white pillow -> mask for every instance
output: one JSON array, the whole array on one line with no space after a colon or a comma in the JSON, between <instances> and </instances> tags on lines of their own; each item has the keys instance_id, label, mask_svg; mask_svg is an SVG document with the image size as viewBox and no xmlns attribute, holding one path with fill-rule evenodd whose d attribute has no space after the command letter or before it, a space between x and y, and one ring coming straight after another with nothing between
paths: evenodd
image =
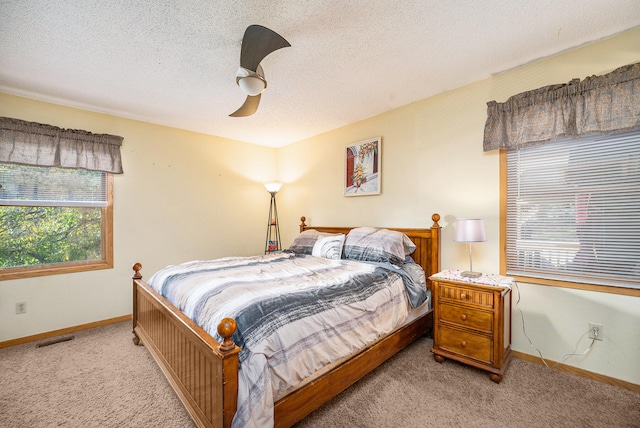
<instances>
[{"instance_id":1,"label":"white pillow","mask_svg":"<svg viewBox=\"0 0 640 428\"><path fill-rule=\"evenodd\" d=\"M342 259L342 250L345 238L345 234L335 234L332 235L321 237L316 241L312 250L312 256L328 258L329 259Z\"/></svg>"}]
</instances>

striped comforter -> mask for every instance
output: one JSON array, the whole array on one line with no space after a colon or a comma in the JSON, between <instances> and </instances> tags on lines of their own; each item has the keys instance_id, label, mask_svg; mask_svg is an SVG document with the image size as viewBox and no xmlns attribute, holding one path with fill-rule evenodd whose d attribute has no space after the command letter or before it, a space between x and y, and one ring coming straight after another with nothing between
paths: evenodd
<instances>
[{"instance_id":1,"label":"striped comforter","mask_svg":"<svg viewBox=\"0 0 640 428\"><path fill-rule=\"evenodd\" d=\"M239 325L233 339L242 350L240 356L238 407L233 423L233 427L273 427L273 404L276 397L326 365L350 354L392 331L407 319L410 306L406 287L425 287L395 272L376 265L360 262L281 253L262 256L224 258L211 261L196 261L168 267L156 273L148 284L219 341L217 326L221 319L232 316Z\"/></svg>"}]
</instances>

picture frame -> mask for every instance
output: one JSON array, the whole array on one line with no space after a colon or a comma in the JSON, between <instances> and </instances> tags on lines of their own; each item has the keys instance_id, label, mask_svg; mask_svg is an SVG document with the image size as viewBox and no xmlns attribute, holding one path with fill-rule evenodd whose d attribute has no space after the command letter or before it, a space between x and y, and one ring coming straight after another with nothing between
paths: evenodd
<instances>
[{"instance_id":1,"label":"picture frame","mask_svg":"<svg viewBox=\"0 0 640 428\"><path fill-rule=\"evenodd\" d=\"M345 146L344 155L344 196L350 197L355 196L380 195L381 191L381 137L375 137L361 141Z\"/></svg>"}]
</instances>

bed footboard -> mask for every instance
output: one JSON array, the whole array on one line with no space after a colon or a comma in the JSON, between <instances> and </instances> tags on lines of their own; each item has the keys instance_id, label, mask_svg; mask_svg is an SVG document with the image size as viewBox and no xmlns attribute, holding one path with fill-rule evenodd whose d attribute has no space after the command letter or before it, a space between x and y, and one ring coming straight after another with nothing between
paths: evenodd
<instances>
[{"instance_id":1,"label":"bed footboard","mask_svg":"<svg viewBox=\"0 0 640 428\"><path fill-rule=\"evenodd\" d=\"M228 318L223 320L218 327L218 332L224 339L223 344L218 342L171 304L159 297L142 279L140 262L133 265L133 323L134 343L145 345L176 392L198 427L230 427L237 405L238 377L238 355L240 350L230 338L236 329L235 320Z\"/></svg>"}]
</instances>

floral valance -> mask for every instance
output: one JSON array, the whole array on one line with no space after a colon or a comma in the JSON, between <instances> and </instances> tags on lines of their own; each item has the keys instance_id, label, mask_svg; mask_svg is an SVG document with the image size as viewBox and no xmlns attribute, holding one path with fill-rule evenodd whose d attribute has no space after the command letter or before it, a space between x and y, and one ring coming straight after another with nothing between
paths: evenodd
<instances>
[{"instance_id":1,"label":"floral valance","mask_svg":"<svg viewBox=\"0 0 640 428\"><path fill-rule=\"evenodd\" d=\"M85 169L119 174L123 173L120 150L123 138L118 136L103 134L94 134L86 131L78 130L64 129L53 126L4 117L0 117L0 162L23 164L27 165Z\"/></svg>"},{"instance_id":2,"label":"floral valance","mask_svg":"<svg viewBox=\"0 0 640 428\"><path fill-rule=\"evenodd\" d=\"M512 96L505 103L488 102L488 117L485 125L483 149L487 151L497 149L514 149L528 145L552 141L562 138L575 137L596 133L603 134L635 130L640 130L640 63L634 63L617 69L605 75L588 77L583 80L575 79L566 84L551 85Z\"/></svg>"}]
</instances>

